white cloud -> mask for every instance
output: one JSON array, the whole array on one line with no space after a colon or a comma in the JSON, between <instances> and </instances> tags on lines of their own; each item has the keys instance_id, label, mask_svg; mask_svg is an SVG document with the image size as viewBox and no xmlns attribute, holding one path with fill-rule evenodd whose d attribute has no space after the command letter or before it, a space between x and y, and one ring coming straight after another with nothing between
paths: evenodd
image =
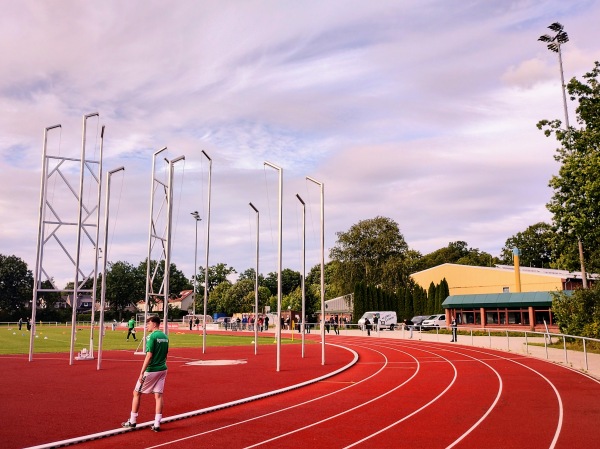
<instances>
[{"instance_id":1,"label":"white cloud","mask_svg":"<svg viewBox=\"0 0 600 449\"><path fill-rule=\"evenodd\" d=\"M563 116L557 60L537 39L554 20L563 23L571 38L563 53L566 79L585 73L600 56L596 47L598 7L594 2L473 1L289 2L272 1L218 2L105 1L94 5L75 1L47 2L0 0L0 49L5 69L0 76L0 217L0 246L2 253L19 255L34 268L43 128L60 123L63 127L49 137L49 152L79 157L82 115L97 110L101 118L89 123L88 144L97 147L99 127L106 125L105 170L124 165L123 188L115 181L113 202L117 208L109 256L136 264L147 256L151 153L167 145L169 158L185 154L185 173L177 172L174 263L192 275L194 224L188 213L197 209L206 217L206 162L201 149L213 158L213 190L210 263L225 262L239 270L254 266L253 217L247 202L252 201L261 210L262 272L276 270L277 174L262 165L266 159L284 168L284 265L299 269L299 205L294 195L299 192L307 202L309 267L319 260L319 191L304 179L308 174L326 183L326 248L333 246L336 234L360 220L382 215L396 219L410 246L426 253L457 239L496 255L507 238L531 224L549 218L544 207L551 194L546 182L556 169L552 156L556 145L534 127L537 120ZM69 279L71 268L59 276Z\"/></svg>"}]
</instances>

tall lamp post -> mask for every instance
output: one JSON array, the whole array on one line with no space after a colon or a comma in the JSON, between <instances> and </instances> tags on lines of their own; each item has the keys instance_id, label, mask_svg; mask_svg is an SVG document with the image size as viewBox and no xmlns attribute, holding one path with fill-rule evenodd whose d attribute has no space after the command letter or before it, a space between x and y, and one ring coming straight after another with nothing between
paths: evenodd
<instances>
[{"instance_id":1,"label":"tall lamp post","mask_svg":"<svg viewBox=\"0 0 600 449\"><path fill-rule=\"evenodd\" d=\"M548 28L556 33L554 36L546 34L539 37L538 41L546 43L549 50L558 54L561 82L561 88L563 100L563 106L565 118L565 130L568 134L570 128L568 114L566 91L563 68L561 46L569 41L568 34L565 32L562 24L556 22L551 24ZM584 289L588 289L587 276L585 266L582 241L580 236L577 236L579 254L582 278L582 285Z\"/></svg>"},{"instance_id":2,"label":"tall lamp post","mask_svg":"<svg viewBox=\"0 0 600 449\"><path fill-rule=\"evenodd\" d=\"M255 283L255 303L254 326L254 332L255 336L254 340L255 348L255 355L257 354L258 344L258 287L259 259L259 225L260 221L259 217L260 215L258 210L250 201L249 206L256 212L256 250Z\"/></svg>"},{"instance_id":3,"label":"tall lamp post","mask_svg":"<svg viewBox=\"0 0 600 449\"><path fill-rule=\"evenodd\" d=\"M197 291L197 275L198 271L197 258L198 232L198 222L201 221L198 211L191 212L191 214L194 219L196 224L195 229L195 244L194 267L194 282L193 286L194 290L193 295L193 307L192 312L193 320L195 317L195 306ZM204 321L205 317L203 317L203 326L205 325Z\"/></svg>"},{"instance_id":4,"label":"tall lamp post","mask_svg":"<svg viewBox=\"0 0 600 449\"><path fill-rule=\"evenodd\" d=\"M283 170L282 168L265 160L264 164L278 171L279 175L278 188L278 214L279 218L278 229L279 236L278 237L278 282L277 305L276 342L277 340L276 357L276 371L280 372L281 350L281 316L282 294L282 206L283 184Z\"/></svg>"},{"instance_id":5,"label":"tall lamp post","mask_svg":"<svg viewBox=\"0 0 600 449\"><path fill-rule=\"evenodd\" d=\"M320 210L321 232L321 309L322 313L321 320L322 353L322 365L325 365L325 329L324 331L325 323L325 303L324 266L324 184L312 178L307 176L306 179L320 186Z\"/></svg>"},{"instance_id":6,"label":"tall lamp post","mask_svg":"<svg viewBox=\"0 0 600 449\"><path fill-rule=\"evenodd\" d=\"M302 248L302 271L301 284L302 306L301 305L302 313L301 324L299 324L301 332L301 350L302 358L306 357L305 356L305 320L306 314L305 305L306 301L305 292L305 278L306 268L305 263L306 259L305 255L306 251L306 210L305 203L298 193L296 196L299 201L302 205L302 211L303 209L302 217L303 221L302 230L303 239Z\"/></svg>"}]
</instances>

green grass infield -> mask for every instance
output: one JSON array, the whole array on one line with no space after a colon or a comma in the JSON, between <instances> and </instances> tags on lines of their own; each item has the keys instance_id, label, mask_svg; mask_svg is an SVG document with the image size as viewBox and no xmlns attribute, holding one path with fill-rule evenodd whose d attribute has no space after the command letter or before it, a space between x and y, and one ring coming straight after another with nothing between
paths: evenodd
<instances>
[{"instance_id":1,"label":"green grass infield","mask_svg":"<svg viewBox=\"0 0 600 449\"><path fill-rule=\"evenodd\" d=\"M59 325L37 325L34 346L34 353L57 353L70 351L71 331L71 326ZM24 323L21 332L17 326L0 326L0 355L13 354L29 354L30 334ZM128 329L118 328L114 331L109 328L105 333L103 339L103 350L131 350L142 349L143 330L138 330L136 335L139 340L126 339ZM233 331L231 335L215 334L206 333L206 346L231 346L250 345L254 344L254 335L236 335ZM169 329L170 348L202 347L202 332L185 332L174 329ZM90 326L77 326L75 336L74 352L78 354L83 348L90 349ZM275 344L274 337L270 336L260 336L258 340L259 345ZM93 341L94 351L98 350L99 335L97 326L94 330ZM282 338L282 344L300 343L299 335L293 342L290 338Z\"/></svg>"}]
</instances>

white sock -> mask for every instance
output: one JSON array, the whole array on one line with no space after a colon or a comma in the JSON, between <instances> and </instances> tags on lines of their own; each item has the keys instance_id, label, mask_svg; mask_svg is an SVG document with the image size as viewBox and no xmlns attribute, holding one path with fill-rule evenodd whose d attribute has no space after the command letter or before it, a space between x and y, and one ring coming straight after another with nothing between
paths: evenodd
<instances>
[{"instance_id":1,"label":"white sock","mask_svg":"<svg viewBox=\"0 0 600 449\"><path fill-rule=\"evenodd\" d=\"M131 412L129 422L133 424L136 424L136 420L137 420L138 413Z\"/></svg>"},{"instance_id":2,"label":"white sock","mask_svg":"<svg viewBox=\"0 0 600 449\"><path fill-rule=\"evenodd\" d=\"M155 415L154 427L160 427L161 420L162 418L162 414L155 414Z\"/></svg>"}]
</instances>

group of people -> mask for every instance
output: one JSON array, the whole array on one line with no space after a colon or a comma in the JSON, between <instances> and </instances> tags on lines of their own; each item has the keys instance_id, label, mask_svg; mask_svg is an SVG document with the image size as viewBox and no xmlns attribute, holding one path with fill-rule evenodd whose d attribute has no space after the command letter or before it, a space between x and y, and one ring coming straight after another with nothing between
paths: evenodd
<instances>
[{"instance_id":1,"label":"group of people","mask_svg":"<svg viewBox=\"0 0 600 449\"><path fill-rule=\"evenodd\" d=\"M26 320L26 327L27 331L30 331L31 329L31 322L29 316ZM19 331L22 330L23 320L22 318L19 318L18 323L18 329Z\"/></svg>"},{"instance_id":2,"label":"group of people","mask_svg":"<svg viewBox=\"0 0 600 449\"><path fill-rule=\"evenodd\" d=\"M325 329L328 334L331 328L333 328L335 334L339 336L339 319L338 315L334 315L336 316L331 316L330 318L325 320Z\"/></svg>"}]
</instances>

